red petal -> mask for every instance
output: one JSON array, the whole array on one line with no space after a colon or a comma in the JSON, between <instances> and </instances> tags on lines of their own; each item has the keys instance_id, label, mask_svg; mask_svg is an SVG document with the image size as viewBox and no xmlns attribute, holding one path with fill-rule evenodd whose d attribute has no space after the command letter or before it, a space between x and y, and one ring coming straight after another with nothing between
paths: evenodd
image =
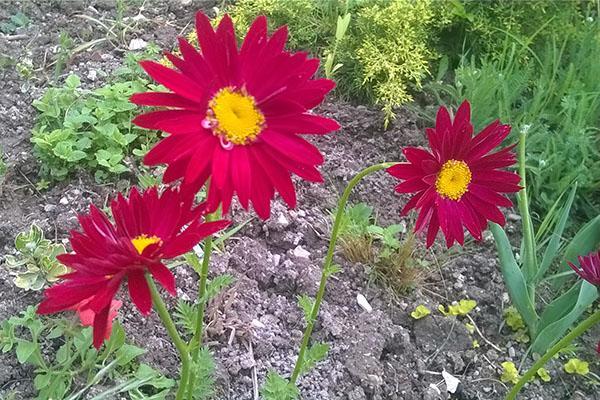
<instances>
[{"instance_id":1,"label":"red petal","mask_svg":"<svg viewBox=\"0 0 600 400\"><path fill-rule=\"evenodd\" d=\"M166 67L154 61L143 61L139 63L145 71L156 81L169 89L186 98L195 102L201 103L205 100L206 96L202 87L199 86L196 82L185 75L172 69Z\"/></svg>"},{"instance_id":2,"label":"red petal","mask_svg":"<svg viewBox=\"0 0 600 400\"><path fill-rule=\"evenodd\" d=\"M110 304L105 307L96 314L94 318L93 331L93 344L96 349L100 348L107 335L107 327L109 318Z\"/></svg>"},{"instance_id":3,"label":"red petal","mask_svg":"<svg viewBox=\"0 0 600 400\"><path fill-rule=\"evenodd\" d=\"M129 273L128 278L128 288L129 294L134 304L143 315L148 315L152 308L152 299L148 283L146 282L145 275L143 270L137 270Z\"/></svg>"},{"instance_id":4,"label":"red petal","mask_svg":"<svg viewBox=\"0 0 600 400\"><path fill-rule=\"evenodd\" d=\"M131 102L138 105L149 106L169 107L189 109L196 109L200 110L200 105L197 103L180 96L176 93L162 92L146 92L144 93L136 93L129 98Z\"/></svg>"},{"instance_id":5,"label":"red petal","mask_svg":"<svg viewBox=\"0 0 600 400\"><path fill-rule=\"evenodd\" d=\"M149 264L149 270L155 280L159 282L168 292L174 296L176 295L176 287L175 278L172 272L163 264L159 262L160 263Z\"/></svg>"},{"instance_id":6,"label":"red petal","mask_svg":"<svg viewBox=\"0 0 600 400\"><path fill-rule=\"evenodd\" d=\"M324 160L322 155L317 148L303 139L293 135L288 135L269 130L267 130L259 137L272 147L285 155L291 159L304 164L321 165Z\"/></svg>"}]
</instances>

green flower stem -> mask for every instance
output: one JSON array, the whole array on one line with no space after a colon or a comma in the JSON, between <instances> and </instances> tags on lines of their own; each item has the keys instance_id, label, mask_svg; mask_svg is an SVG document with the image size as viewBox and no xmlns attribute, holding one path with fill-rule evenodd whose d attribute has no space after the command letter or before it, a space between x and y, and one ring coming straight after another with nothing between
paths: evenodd
<instances>
[{"instance_id":1,"label":"green flower stem","mask_svg":"<svg viewBox=\"0 0 600 400\"><path fill-rule=\"evenodd\" d=\"M198 296L198 306L197 323L193 338L190 343L190 347L192 350L192 362L194 363L198 361L199 351L202 346L203 334L203 326L206 304L205 296L211 255L213 247L213 236L211 235L204 239L203 256L200 273ZM190 380L188 384L189 390L188 399L192 400L194 385L195 387L194 371L191 371ZM205 218L206 223L217 219L217 212L211 214L207 214Z\"/></svg>"},{"instance_id":2,"label":"green flower stem","mask_svg":"<svg viewBox=\"0 0 600 400\"><path fill-rule=\"evenodd\" d=\"M525 384L534 377L538 370L544 366L552 357L562 349L566 347L575 339L581 335L593 326L600 322L600 310L597 311L577 326L571 332L558 342L550 349L524 374L507 395L506 400L514 400L521 389Z\"/></svg>"},{"instance_id":3,"label":"green flower stem","mask_svg":"<svg viewBox=\"0 0 600 400\"><path fill-rule=\"evenodd\" d=\"M186 390L187 383L189 379L190 367L190 360L188 347L187 345L180 336L172 319L162 299L152 278L147 273L146 278L151 294L153 303L161 320L167 331L180 356L182 365L181 370L180 383L176 395L176 400L183 400Z\"/></svg>"},{"instance_id":4,"label":"green flower stem","mask_svg":"<svg viewBox=\"0 0 600 400\"><path fill-rule=\"evenodd\" d=\"M529 209L529 204L526 185L526 131L522 129L519 137L518 156L518 162L519 174L521 178L521 185L523 188L518 194L518 199L519 211L521 215L523 223L522 224L524 240L524 258L523 262L525 267L525 276L527 277L528 291L532 304L535 304L535 284L534 279L537 273L537 263L535 251L534 232ZM536 332L530 332L533 334Z\"/></svg>"},{"instance_id":5,"label":"green flower stem","mask_svg":"<svg viewBox=\"0 0 600 400\"><path fill-rule=\"evenodd\" d=\"M374 165L367 168L358 173L348 184L343 193L339 201L327 254L324 263L320 283L312 310L304 332L296 364L290 379L290 383L294 385L302 370L305 359L305 353L308 346L314 325L318 315L325 290L328 277L330 276L331 266L342 220L348 199L353 188L366 176L370 174L390 167L396 164L395 162L387 162Z\"/></svg>"}]
</instances>

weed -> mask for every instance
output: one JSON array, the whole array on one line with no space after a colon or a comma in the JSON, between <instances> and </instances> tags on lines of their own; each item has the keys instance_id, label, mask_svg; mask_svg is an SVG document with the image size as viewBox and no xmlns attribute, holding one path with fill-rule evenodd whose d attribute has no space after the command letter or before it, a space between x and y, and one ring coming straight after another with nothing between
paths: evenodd
<instances>
[{"instance_id":1,"label":"weed","mask_svg":"<svg viewBox=\"0 0 600 400\"><path fill-rule=\"evenodd\" d=\"M0 346L3 352L14 350L19 363L34 366L36 374L33 383L37 393L36 399L73 399L82 398L89 390L93 386L109 382L118 382L112 387L108 387L94 398L100 400L126 395L132 398L144 398L165 399L174 381L165 377L147 365L139 364L136 360L145 350L125 342L125 332L118 322L114 324L111 337L100 352L92 347L92 328L84 328L73 320L42 318L36 314L34 307L30 306L18 316L14 316L2 322L0 329ZM55 357L47 357L47 351L57 347Z\"/></svg>"},{"instance_id":2,"label":"weed","mask_svg":"<svg viewBox=\"0 0 600 400\"><path fill-rule=\"evenodd\" d=\"M7 255L5 258L5 265L11 274L15 275L14 282L17 287L29 290L41 290L47 283L51 283L57 281L60 275L67 273L69 269L56 260L56 256L66 252L65 246L58 244L54 244L49 240L45 239L42 231L37 225L33 224L28 232L22 232L17 235L15 241L15 247L17 251L17 255Z\"/></svg>"},{"instance_id":3,"label":"weed","mask_svg":"<svg viewBox=\"0 0 600 400\"><path fill-rule=\"evenodd\" d=\"M68 76L63 87L50 87L39 100L35 100L33 104L40 112L33 130L31 139L34 144L34 153L41 162L40 175L47 180L56 181L63 180L78 169L86 169L93 172L97 181L105 181L111 177L130 171L126 160L132 154L143 155L154 141L154 137L131 123L132 119L136 112L136 106L129 102L129 98L133 93L145 91L150 87L157 88L139 74L138 67L131 65L135 60L147 55L135 55L126 59L125 65L116 72L111 83L94 90L85 90L80 88L80 79L75 75ZM138 152L133 150L140 148Z\"/></svg>"},{"instance_id":4,"label":"weed","mask_svg":"<svg viewBox=\"0 0 600 400\"><path fill-rule=\"evenodd\" d=\"M30 22L29 18L21 12L17 12L17 13L13 15L6 21L0 22L0 32L7 34L13 34L18 28L27 27Z\"/></svg>"}]
</instances>

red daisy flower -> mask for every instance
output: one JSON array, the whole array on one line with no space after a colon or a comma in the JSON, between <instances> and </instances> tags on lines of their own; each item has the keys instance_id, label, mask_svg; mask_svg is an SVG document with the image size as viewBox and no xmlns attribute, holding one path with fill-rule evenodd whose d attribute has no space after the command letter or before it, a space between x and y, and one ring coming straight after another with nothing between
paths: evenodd
<instances>
[{"instance_id":1,"label":"red daisy flower","mask_svg":"<svg viewBox=\"0 0 600 400\"><path fill-rule=\"evenodd\" d=\"M600 286L600 251L596 252L592 252L586 256L578 256L579 267L569 261L568 264L581 278L596 286Z\"/></svg>"},{"instance_id":2,"label":"red daisy flower","mask_svg":"<svg viewBox=\"0 0 600 400\"><path fill-rule=\"evenodd\" d=\"M396 164L387 170L391 175L402 180L395 188L398 193L415 193L402 210L403 215L416 208L419 212L414 231L421 231L428 223L427 238L427 247L431 247L440 227L445 237L447 247L451 247L454 241L464 244L464 227L476 240L481 240L483 231L487 226L488 220L504 226L505 218L497 206L510 207L512 203L503 193L518 192L520 179L518 174L499 169L515 164L515 157L512 151L514 145L490 154L487 154L499 145L510 132L510 125L501 125L498 119L473 137L473 128L470 121L470 104L466 101L459 107L453 122L446 108L442 107L438 110L435 129L427 128L430 151L409 146L402 151L409 162Z\"/></svg>"},{"instance_id":3,"label":"red daisy flower","mask_svg":"<svg viewBox=\"0 0 600 400\"><path fill-rule=\"evenodd\" d=\"M151 188L140 194L134 187L127 200L120 194L111 204L112 215L115 223L111 222L105 214L92 205L89 214L78 216L82 231L71 231L70 242L74 253L58 255L58 260L73 270L62 276L64 281L46 290L42 301L37 310L38 314L48 314L76 308L93 312L94 347L99 348L107 336L111 306L122 281L126 279L130 297L141 313L147 315L151 311L152 301L145 274L149 273L172 295L176 294L174 275L161 261L184 254L205 237L222 229L228 225L228 220L204 223L200 220L200 208L192 209L188 196L185 201L175 188L159 194L156 188Z\"/></svg>"},{"instance_id":4,"label":"red daisy flower","mask_svg":"<svg viewBox=\"0 0 600 400\"><path fill-rule=\"evenodd\" d=\"M339 129L338 123L331 119L313 114L309 111L322 102L326 94L335 87L329 79L312 79L319 66L319 59L309 58L305 52L291 53L284 50L288 28L280 27L270 38L267 34L267 19L259 16L252 24L239 50L230 16L224 16L216 30L212 28L208 18L200 11L196 16L196 29L200 52L184 39L178 38L182 58L165 53L177 70L146 60L140 64L150 76L173 92L152 92L136 94L130 99L134 104L169 108L140 115L132 121L141 127L163 131L170 134L152 149L144 159L146 165L168 164L163 180L166 184L182 178L183 191L194 193L211 177L207 200L208 211L212 213L220 204L226 214L234 194L246 210L250 201L260 218L267 219L270 214L270 204L276 190L292 209L296 204L296 193L291 177L292 172L307 181L322 182L322 177L315 167L323 163L323 157L317 148L301 138L298 134L324 134Z\"/></svg>"}]
</instances>

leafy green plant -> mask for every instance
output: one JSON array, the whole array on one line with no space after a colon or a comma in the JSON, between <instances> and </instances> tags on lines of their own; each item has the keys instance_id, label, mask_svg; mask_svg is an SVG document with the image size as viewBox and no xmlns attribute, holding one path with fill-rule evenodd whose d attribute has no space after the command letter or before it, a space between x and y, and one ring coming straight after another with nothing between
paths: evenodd
<instances>
[{"instance_id":1,"label":"leafy green plant","mask_svg":"<svg viewBox=\"0 0 600 400\"><path fill-rule=\"evenodd\" d=\"M265 384L261 388L261 394L264 400L295 400L299 398L300 394L296 386L289 383L290 382L273 371L269 371L266 378Z\"/></svg>"},{"instance_id":2,"label":"leafy green plant","mask_svg":"<svg viewBox=\"0 0 600 400\"><path fill-rule=\"evenodd\" d=\"M79 169L87 169L95 174L96 180L103 181L113 176L128 172L127 159L132 153L137 156L144 154L154 141L154 137L131 123L136 113L136 106L129 102L129 97L134 93L157 87L151 84L141 73L138 67L131 65L144 54L127 57L124 66L115 72L112 82L96 90L87 90L80 88L80 78L73 74L66 78L64 86L49 88L40 99L34 101L33 105L39 112L32 134L34 153L41 162L40 172L43 178L55 181L62 180ZM133 152L139 147L139 151Z\"/></svg>"},{"instance_id":3,"label":"leafy green plant","mask_svg":"<svg viewBox=\"0 0 600 400\"><path fill-rule=\"evenodd\" d=\"M0 32L7 34L11 34L15 32L19 28L25 27L30 24L30 20L26 15L21 12L17 12L11 16L8 20L0 23Z\"/></svg>"},{"instance_id":4,"label":"leafy green plant","mask_svg":"<svg viewBox=\"0 0 600 400\"><path fill-rule=\"evenodd\" d=\"M28 232L22 232L17 235L15 241L16 255L7 255L5 258L5 265L11 274L15 275L14 282L16 286L28 290L41 290L47 283L51 283L57 281L59 276L68 272L68 269L57 260L56 256L66 252L65 246L58 244L54 244L49 240L45 239L42 231L37 225L33 224Z\"/></svg>"},{"instance_id":5,"label":"leafy green plant","mask_svg":"<svg viewBox=\"0 0 600 400\"><path fill-rule=\"evenodd\" d=\"M71 320L42 318L37 315L34 307L30 306L18 316L14 316L2 322L0 333L0 346L4 353L14 350L19 363L31 365L35 368L35 377L33 383L39 400L55 398L70 400L83 399L92 386L101 384L105 386L113 381L115 385L92 397L96 400L114 398L115 393L127 394L133 399L166 399L170 388L174 385L174 381L165 377L145 364L140 364L135 360L146 351L125 341L125 332L118 322L113 325L113 331L110 339L101 351L97 351L92 345L92 328L83 328L76 322ZM50 350L57 348L55 352Z\"/></svg>"},{"instance_id":6,"label":"leafy green plant","mask_svg":"<svg viewBox=\"0 0 600 400\"><path fill-rule=\"evenodd\" d=\"M522 316L527 328L532 342L531 349L537 353L543 353L566 333L565 332L580 318L585 311L598 297L597 288L586 281L578 281L565 291L554 290L555 298L540 310L536 289L550 280L564 282L564 275L570 275L571 271L565 273L566 261L577 263L577 256L592 251L600 245L600 214L582 227L570 241L564 241L563 234L577 188L574 186L563 204L559 199L535 233L528 209L527 193L523 190L518 197L523 227L523 238L519 260L515 256L505 231L499 226L492 223L490 227L495 239L500 261L500 267L512 302ZM519 157L524 160L524 142ZM555 275L548 276L554 265ZM555 289L559 289L561 285L555 285Z\"/></svg>"}]
</instances>

